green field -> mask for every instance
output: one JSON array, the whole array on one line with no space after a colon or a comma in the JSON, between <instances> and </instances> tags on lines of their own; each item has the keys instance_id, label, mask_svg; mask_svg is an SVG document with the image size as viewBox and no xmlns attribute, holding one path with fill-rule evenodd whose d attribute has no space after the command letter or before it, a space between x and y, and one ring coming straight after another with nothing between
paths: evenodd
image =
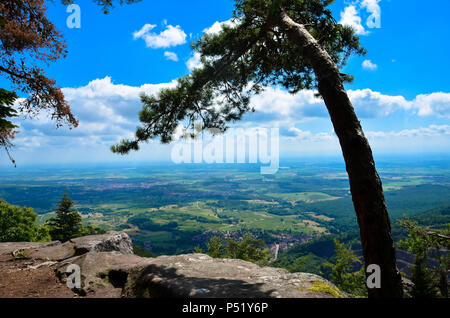
<instances>
[{"instance_id":1,"label":"green field","mask_svg":"<svg viewBox=\"0 0 450 318\"><path fill-rule=\"evenodd\" d=\"M263 237L269 244L279 241L282 233L286 243L302 241L309 238L329 234L337 234L356 230L357 226L344 165L340 163L290 162L275 175L263 176L259 174L259 167L246 165L193 165L189 166L167 165L145 165L134 167L94 167L66 169L27 169L5 172L0 177L0 197L12 204L32 207L40 214L39 222L46 222L65 190L72 198L85 223L98 225L106 230L127 231L137 243L161 254L168 254L192 251L195 246L203 244L212 234L227 234L236 238L247 232ZM438 163L379 163L387 203L392 219L418 214L430 209L450 204L450 166L446 161Z\"/></svg>"}]
</instances>

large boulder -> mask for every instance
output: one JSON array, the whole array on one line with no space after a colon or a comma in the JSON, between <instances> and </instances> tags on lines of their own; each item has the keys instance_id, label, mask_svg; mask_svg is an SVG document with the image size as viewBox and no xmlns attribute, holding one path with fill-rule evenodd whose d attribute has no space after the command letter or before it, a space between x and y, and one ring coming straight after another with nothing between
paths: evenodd
<instances>
[{"instance_id":1,"label":"large boulder","mask_svg":"<svg viewBox=\"0 0 450 318\"><path fill-rule=\"evenodd\" d=\"M89 252L118 252L122 254L133 254L133 247L132 242L129 236L125 233L120 233L116 234L109 234L88 236L72 239L71 242L73 243L78 255L80 255Z\"/></svg>"},{"instance_id":2,"label":"large boulder","mask_svg":"<svg viewBox=\"0 0 450 318\"><path fill-rule=\"evenodd\" d=\"M256 297L261 298L320 298L347 297L344 293L340 292L334 285L319 276L305 273L290 273L283 269L267 267L261 267L252 263L235 259L215 259L203 254L188 254L175 256L162 256L152 260L147 264L140 264L130 270L123 292L124 297L163 297L250 298Z\"/></svg>"},{"instance_id":3,"label":"large boulder","mask_svg":"<svg viewBox=\"0 0 450 318\"><path fill-rule=\"evenodd\" d=\"M133 254L133 248L131 238L125 233L108 233L110 234L94 235L71 239L63 244L57 241L48 243L0 243L0 253L13 253L17 254L20 252L28 258L51 261L61 261L78 255L82 255L91 252L117 252L123 254Z\"/></svg>"},{"instance_id":4,"label":"large boulder","mask_svg":"<svg viewBox=\"0 0 450 318\"><path fill-rule=\"evenodd\" d=\"M83 255L70 258L58 264L56 272L61 281L66 282L69 274L67 270L70 265L78 265L81 271L81 288L75 291L82 296L95 297L120 297L122 293L122 288L126 283L129 271L135 267L146 263L148 259L142 258L132 254L124 254L115 252L90 252Z\"/></svg>"},{"instance_id":5,"label":"large boulder","mask_svg":"<svg viewBox=\"0 0 450 318\"><path fill-rule=\"evenodd\" d=\"M233 259L215 259L203 254L190 254L174 256L162 256L155 258L144 258L134 255L131 239L126 233L117 234L111 234L89 236L73 239L62 244L58 242L42 243L0 243L0 267L15 275L16 279L25 279L28 286L34 286L37 291L42 286L42 280L33 280L33 276L44 275L49 282L53 281L47 274L54 273L53 278L58 279L59 285L52 282L54 290L61 291L72 272L67 272L76 264L80 270L81 286L73 291L82 297L127 297L131 298L142 297L161 297L252 298L256 297L265 298L273 297L284 298L317 298L348 297L332 284L319 276L305 273L290 273L283 269L259 266L249 262ZM5 276L5 285L12 286L8 281ZM46 293L45 297L52 297L51 293ZM0 286L0 297L2 294L2 286Z\"/></svg>"}]
</instances>

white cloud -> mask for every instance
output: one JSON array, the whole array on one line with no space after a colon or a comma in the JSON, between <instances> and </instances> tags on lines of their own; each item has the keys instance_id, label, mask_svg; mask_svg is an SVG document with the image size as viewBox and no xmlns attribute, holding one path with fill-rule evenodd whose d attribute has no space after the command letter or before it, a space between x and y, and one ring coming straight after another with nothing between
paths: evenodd
<instances>
[{"instance_id":1,"label":"white cloud","mask_svg":"<svg viewBox=\"0 0 450 318\"><path fill-rule=\"evenodd\" d=\"M364 27L361 23L361 17L357 14L359 14L355 6L353 5L349 5L351 6L346 7L343 12L340 13L341 17L340 24L352 27L355 31L356 34L361 35L365 35L369 34L369 31L366 31Z\"/></svg>"},{"instance_id":2,"label":"white cloud","mask_svg":"<svg viewBox=\"0 0 450 318\"><path fill-rule=\"evenodd\" d=\"M373 118L386 117L391 115L395 112L402 111L411 116L435 116L445 118L450 118L450 93L439 92L437 93L418 95L413 100L407 100L404 96L398 95L396 96L383 94L369 89L364 89L360 90L348 90L348 95L354 106L359 117L364 118ZM274 87L268 87L262 94L252 97L251 104L257 112L251 115L258 121L276 121L288 118L293 121L318 118L328 118L329 116L325 106L323 100L315 96L315 92L308 90L301 91L293 95L282 89Z\"/></svg>"},{"instance_id":3,"label":"white cloud","mask_svg":"<svg viewBox=\"0 0 450 318\"><path fill-rule=\"evenodd\" d=\"M418 115L423 116L438 115L436 116L450 118L450 93L437 92L435 93L419 95L415 98L414 102L414 106L418 111Z\"/></svg>"},{"instance_id":4,"label":"white cloud","mask_svg":"<svg viewBox=\"0 0 450 318\"><path fill-rule=\"evenodd\" d=\"M139 97L140 93L154 94L163 88L175 87L176 82L131 86L113 83L110 77L90 81L87 85L76 88L63 88L64 93L74 113L80 121L80 127L71 130L64 128L56 129L53 121L43 115L31 120L25 119L19 120L20 132L15 140L17 147L14 151L16 158L33 158L32 152L45 158L67 156L68 160L78 155L89 159L92 155L100 158L117 158L108 151L109 147L124 138L132 138L138 124L138 113L142 106ZM394 143L400 149L405 149L406 145L414 148L414 142L420 141L427 147L442 148L450 139L450 126L443 124L439 118L450 118L450 93L439 92L419 95L409 100L402 96L391 96L367 89L361 90L349 90L348 94L360 119L372 119L372 125L380 130L368 130L367 135L381 150ZM282 140L286 148L299 146L301 151L328 149L338 149L338 143L332 129L327 110L322 100L315 96L315 92L305 90L293 95L278 87L269 87L262 94L252 98L251 105L257 109L255 113L247 114L242 121L236 123L236 127L279 127ZM387 131L384 120L398 111L406 121L401 124L402 130ZM158 141L154 141L135 156L153 155L158 147ZM436 118L436 123L422 128L420 118L425 116L428 123ZM164 151L157 153L162 158Z\"/></svg>"},{"instance_id":5,"label":"white cloud","mask_svg":"<svg viewBox=\"0 0 450 318\"><path fill-rule=\"evenodd\" d=\"M196 52L195 51L193 55L186 63L187 68L191 71L197 68L201 68L203 64L202 63L200 60L200 53Z\"/></svg>"},{"instance_id":6,"label":"white cloud","mask_svg":"<svg viewBox=\"0 0 450 318\"><path fill-rule=\"evenodd\" d=\"M223 26L233 27L237 25L239 23L237 19L231 19L221 22L217 21L210 27L203 30L203 32L210 35L220 33L218 32L222 31Z\"/></svg>"},{"instance_id":7,"label":"white cloud","mask_svg":"<svg viewBox=\"0 0 450 318\"><path fill-rule=\"evenodd\" d=\"M145 84L138 87L112 83L110 76L92 81L85 86L74 88L63 88L66 99L71 106L72 111L80 123L77 128L70 130L66 127L55 129L55 124L45 113L41 113L38 117L31 120L23 119L19 120L20 132L15 141L18 147L27 146L58 145L58 141L65 140L64 144L68 147L78 144L80 138L87 142L106 148L122 138L131 138L138 123L138 113L142 106L139 97L141 93L152 94L156 93L163 88L173 87L177 82L157 84Z\"/></svg>"},{"instance_id":8,"label":"white cloud","mask_svg":"<svg viewBox=\"0 0 450 318\"><path fill-rule=\"evenodd\" d=\"M363 69L370 70L377 70L378 67L377 64L372 63L372 61L370 60L364 60L362 64Z\"/></svg>"},{"instance_id":9,"label":"white cloud","mask_svg":"<svg viewBox=\"0 0 450 318\"><path fill-rule=\"evenodd\" d=\"M177 54L173 52L165 51L164 53L164 57L165 56L167 60L171 60L177 62L179 60Z\"/></svg>"},{"instance_id":10,"label":"white cloud","mask_svg":"<svg viewBox=\"0 0 450 318\"><path fill-rule=\"evenodd\" d=\"M251 106L255 108L256 113L252 114L260 121L274 121L286 118L293 120L299 120L319 118L328 118L329 116L323 100L315 95L316 92L309 90L303 90L294 95L282 89L274 87L269 87L261 94L253 97L251 101ZM403 96L397 96L385 95L368 89L362 90L348 90L348 94L358 114L362 118L371 118L388 116L397 111L402 110L404 111L413 110L415 106L418 102L406 100ZM438 99L436 98L430 100L431 105L435 106ZM444 100L443 96L439 100ZM447 111L450 115L450 110Z\"/></svg>"},{"instance_id":11,"label":"white cloud","mask_svg":"<svg viewBox=\"0 0 450 318\"><path fill-rule=\"evenodd\" d=\"M314 142L331 141L336 139L334 133L332 134L326 132L314 133L300 129L294 126L292 126L288 128L286 127L280 127L280 132L281 136L287 137L289 139L301 140Z\"/></svg>"},{"instance_id":12,"label":"white cloud","mask_svg":"<svg viewBox=\"0 0 450 318\"><path fill-rule=\"evenodd\" d=\"M68 100L76 100L76 98L101 98L116 97L126 99L138 100L141 92L148 94L152 94L157 92L162 88L175 85L176 81L175 80L169 83L153 84L145 84L138 87L112 83L111 77L107 76L105 78L92 80L85 86L74 88L64 88L63 92Z\"/></svg>"},{"instance_id":13,"label":"white cloud","mask_svg":"<svg viewBox=\"0 0 450 318\"><path fill-rule=\"evenodd\" d=\"M146 24L138 31L135 31L133 34L134 39L142 38L145 35L150 31L156 27L158 25Z\"/></svg>"},{"instance_id":14,"label":"white cloud","mask_svg":"<svg viewBox=\"0 0 450 318\"><path fill-rule=\"evenodd\" d=\"M412 103L408 101L402 96L385 95L369 89L365 89L361 90L349 90L348 93L359 117L366 118L385 117L390 115L396 111L401 110L406 111L412 109Z\"/></svg>"},{"instance_id":15,"label":"white cloud","mask_svg":"<svg viewBox=\"0 0 450 318\"><path fill-rule=\"evenodd\" d=\"M135 39L143 38L146 43L146 46L156 49L157 48L167 48L172 47L186 43L186 34L179 25L175 26L169 25L166 26L166 29L158 34L149 32L157 26L150 24L145 24L140 30L133 33L134 40Z\"/></svg>"},{"instance_id":16,"label":"white cloud","mask_svg":"<svg viewBox=\"0 0 450 318\"><path fill-rule=\"evenodd\" d=\"M450 125L431 125L427 127L423 127L412 129L406 129L399 131L392 131L388 132L380 131L373 131L367 132L367 136L371 138L381 138L404 137L410 138L419 137L426 137L441 136L445 135L450 136Z\"/></svg>"}]
</instances>

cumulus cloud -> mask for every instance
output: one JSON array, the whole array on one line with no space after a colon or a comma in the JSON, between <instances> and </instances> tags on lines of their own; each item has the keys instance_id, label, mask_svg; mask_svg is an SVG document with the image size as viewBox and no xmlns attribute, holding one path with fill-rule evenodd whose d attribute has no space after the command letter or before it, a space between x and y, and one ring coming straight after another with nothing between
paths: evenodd
<instances>
[{"instance_id":1,"label":"cumulus cloud","mask_svg":"<svg viewBox=\"0 0 450 318\"><path fill-rule=\"evenodd\" d=\"M252 114L258 121L274 121L286 118L293 120L321 118L328 118L329 115L322 99L316 96L316 92L309 90L303 90L294 95L282 89L275 87L269 87L262 93L252 98L251 102L251 106L255 108L256 113ZM371 118L388 116L399 110L409 110L418 108L416 101L408 101L402 96L395 96L387 95L368 89L362 90L349 90L348 94L359 116L363 118ZM437 98L430 102L430 107L435 106ZM419 98L422 100L429 100L425 98ZM446 99L443 97L438 100Z\"/></svg>"},{"instance_id":2,"label":"cumulus cloud","mask_svg":"<svg viewBox=\"0 0 450 318\"><path fill-rule=\"evenodd\" d=\"M89 150L89 157L95 153L104 157L115 158L108 150L109 146L124 138L132 138L138 122L138 113L142 106L139 97L140 93L153 94L164 88L174 87L176 82L135 86L113 83L110 77L90 81L87 85L75 88L63 88L64 93L74 113L80 121L80 127L70 130L66 128L55 129L54 122L42 114L34 119L20 119L20 132L15 141L17 154L19 150L28 153L33 149L40 153L45 149L45 154L50 149L57 149L65 153L67 149ZM360 118L370 118L379 122L380 131L368 131L367 136L383 147L397 139L399 145L406 140L414 140L418 138L438 140L448 143L450 136L450 126L437 124L422 128L415 123L414 118L426 117L431 118L450 118L450 93L441 92L421 95L409 100L402 96L391 96L367 89L361 90L349 90L348 94ZM246 115L242 121L236 123L235 127L247 128L252 127L278 127L285 147L289 148L294 141L304 150L338 146L324 102L313 92L305 90L293 95L278 87L269 87L263 93L252 98L251 104L257 112ZM383 119L400 111L410 122L408 129L397 131L383 131ZM159 149L158 141L153 141L148 149Z\"/></svg>"},{"instance_id":3,"label":"cumulus cloud","mask_svg":"<svg viewBox=\"0 0 450 318\"><path fill-rule=\"evenodd\" d=\"M377 70L378 67L377 64L372 63L372 61L370 60L364 60L362 64L363 69L370 70Z\"/></svg>"},{"instance_id":4,"label":"cumulus cloud","mask_svg":"<svg viewBox=\"0 0 450 318\"><path fill-rule=\"evenodd\" d=\"M373 138L381 138L404 137L410 138L417 137L422 137L445 136L450 136L450 125L429 125L431 126L411 129L406 129L399 131L391 131L387 132L381 131L371 131L367 132L367 136Z\"/></svg>"},{"instance_id":5,"label":"cumulus cloud","mask_svg":"<svg viewBox=\"0 0 450 318\"><path fill-rule=\"evenodd\" d=\"M177 54L173 52L167 51L164 52L164 56L165 56L167 60L171 60L177 62L179 60Z\"/></svg>"},{"instance_id":6,"label":"cumulus cloud","mask_svg":"<svg viewBox=\"0 0 450 318\"><path fill-rule=\"evenodd\" d=\"M419 116L425 116L436 115L440 117L450 118L450 94L448 93L439 92L435 93L418 95L414 101L414 106L418 111Z\"/></svg>"},{"instance_id":7,"label":"cumulus cloud","mask_svg":"<svg viewBox=\"0 0 450 318\"><path fill-rule=\"evenodd\" d=\"M186 63L186 65L189 70L190 71L194 70L194 69L202 67L203 64L202 63L200 59L200 53L196 52L195 51L193 55Z\"/></svg>"},{"instance_id":8,"label":"cumulus cloud","mask_svg":"<svg viewBox=\"0 0 450 318\"><path fill-rule=\"evenodd\" d=\"M399 110L410 110L412 107L412 103L408 101L402 96L398 96L386 95L379 92L373 91L370 89L365 89L361 90L349 90L348 94L359 116L365 118L385 117L390 115Z\"/></svg>"},{"instance_id":9,"label":"cumulus cloud","mask_svg":"<svg viewBox=\"0 0 450 318\"><path fill-rule=\"evenodd\" d=\"M135 39L143 38L146 43L146 46L154 49L159 48L167 48L177 46L186 43L186 34L179 25L175 26L167 25L165 30L159 33L159 34L151 32L157 26L152 24L145 24L140 30L133 33L134 40Z\"/></svg>"},{"instance_id":10,"label":"cumulus cloud","mask_svg":"<svg viewBox=\"0 0 450 318\"><path fill-rule=\"evenodd\" d=\"M366 31L364 27L361 22L362 22L362 20L360 16L358 11L354 5L349 5L351 6L346 7L343 12L340 13L342 19L338 22L343 25L352 27L355 31L356 34L361 35L365 35L369 34L369 31Z\"/></svg>"},{"instance_id":11,"label":"cumulus cloud","mask_svg":"<svg viewBox=\"0 0 450 318\"><path fill-rule=\"evenodd\" d=\"M280 135L286 137L290 138L288 139L305 140L314 142L327 141L331 141L336 139L335 135L326 132L314 133L310 131L300 129L294 126L289 127L283 126L284 127L280 127Z\"/></svg>"},{"instance_id":12,"label":"cumulus cloud","mask_svg":"<svg viewBox=\"0 0 450 318\"><path fill-rule=\"evenodd\" d=\"M146 84L139 86L131 86L113 83L110 77L91 81L85 86L74 88L62 88L63 92L80 124L76 129L60 128L55 130L55 124L45 113L41 113L37 118L29 119L24 118L19 121L20 131L14 143L20 148L25 147L41 147L45 145L55 146L60 145L67 147L83 144L97 145L106 149L111 145L122 138L129 138L133 136L135 128L138 124L138 113L142 106L139 97L141 93L152 94L156 93L163 88L173 87L177 82L157 84Z\"/></svg>"},{"instance_id":13,"label":"cumulus cloud","mask_svg":"<svg viewBox=\"0 0 450 318\"><path fill-rule=\"evenodd\" d=\"M400 95L395 96L383 94L369 89L364 89L360 90L348 90L348 95L354 106L358 115L362 118L372 118L385 117L399 111L408 112L412 116L435 116L445 118L450 118L450 93L445 93L441 92L429 94L418 95L413 100L408 100L404 97ZM321 118L329 116L322 99L316 96L316 92L308 90L301 91L297 94L293 95L282 89L274 87L269 87L262 93L252 98L251 104L257 112L253 115L258 121L274 121L286 118L293 120Z\"/></svg>"},{"instance_id":14,"label":"cumulus cloud","mask_svg":"<svg viewBox=\"0 0 450 318\"><path fill-rule=\"evenodd\" d=\"M223 21L221 22L217 21L210 27L203 30L204 33L210 35L219 33L223 28L224 26L233 27L235 26L240 22L236 19L228 19L230 20Z\"/></svg>"}]
</instances>

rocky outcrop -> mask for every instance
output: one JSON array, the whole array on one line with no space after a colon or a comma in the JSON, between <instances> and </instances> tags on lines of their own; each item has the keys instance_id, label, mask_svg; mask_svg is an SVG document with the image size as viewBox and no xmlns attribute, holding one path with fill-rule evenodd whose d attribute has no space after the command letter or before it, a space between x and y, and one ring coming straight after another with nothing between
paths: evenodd
<instances>
[{"instance_id":1,"label":"rocky outcrop","mask_svg":"<svg viewBox=\"0 0 450 318\"><path fill-rule=\"evenodd\" d=\"M21 266L31 273L45 268L52 269L61 285L65 284L71 274L67 269L72 265L78 265L81 271L81 287L75 291L81 297L194 297L251 298L255 297L302 298L317 298L346 297L346 295L337 289L334 285L317 275L302 273L290 273L282 269L267 267L261 267L253 263L232 259L215 259L203 254L192 254L173 256L162 256L155 258L143 258L133 254L131 241L126 233L90 236L74 239L63 244L59 242L41 243L0 243L0 262L10 262L26 260ZM2 288L0 284L0 298Z\"/></svg>"},{"instance_id":2,"label":"rocky outcrop","mask_svg":"<svg viewBox=\"0 0 450 318\"><path fill-rule=\"evenodd\" d=\"M203 254L189 254L174 256L163 256L152 259L143 264L138 264L128 271L128 277L123 288L123 296L128 297L184 297L243 298L267 298L271 297L282 298L333 298L333 291L337 292L334 296L345 297L331 283L316 275L303 273L290 273L283 269L267 267L261 267L252 263L235 259L215 259ZM320 292L314 291L318 281L320 286L327 286Z\"/></svg>"}]
</instances>

